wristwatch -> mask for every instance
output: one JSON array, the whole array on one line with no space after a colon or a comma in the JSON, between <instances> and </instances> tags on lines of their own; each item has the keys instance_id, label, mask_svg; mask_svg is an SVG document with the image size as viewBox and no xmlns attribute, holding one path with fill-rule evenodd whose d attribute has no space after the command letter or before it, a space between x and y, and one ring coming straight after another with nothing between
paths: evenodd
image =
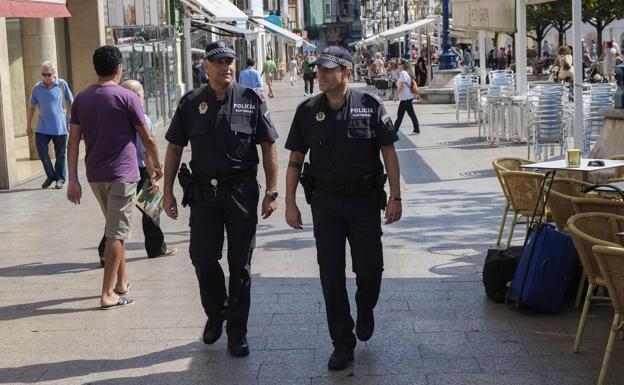
<instances>
[{"instance_id":1,"label":"wristwatch","mask_svg":"<svg viewBox=\"0 0 624 385\"><path fill-rule=\"evenodd\" d=\"M265 195L270 197L274 200L277 199L278 195L279 195L277 191L266 191Z\"/></svg>"}]
</instances>

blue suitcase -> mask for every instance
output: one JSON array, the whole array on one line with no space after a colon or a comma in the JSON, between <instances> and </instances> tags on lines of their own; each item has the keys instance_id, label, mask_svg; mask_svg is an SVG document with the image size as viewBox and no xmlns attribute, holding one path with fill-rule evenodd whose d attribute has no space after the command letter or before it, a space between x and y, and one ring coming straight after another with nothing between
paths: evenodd
<instances>
[{"instance_id":1,"label":"blue suitcase","mask_svg":"<svg viewBox=\"0 0 624 385\"><path fill-rule=\"evenodd\" d=\"M510 299L520 306L525 306L540 311L551 313L556 313L562 303L578 262L578 257L570 235L559 231L552 224L539 223L532 229L525 243L521 257L511 285Z\"/></svg>"}]
</instances>

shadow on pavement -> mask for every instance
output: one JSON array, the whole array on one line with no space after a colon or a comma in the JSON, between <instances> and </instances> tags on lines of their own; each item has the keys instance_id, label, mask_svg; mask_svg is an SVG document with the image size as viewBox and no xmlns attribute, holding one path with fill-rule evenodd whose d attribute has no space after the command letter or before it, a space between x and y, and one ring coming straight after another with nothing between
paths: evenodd
<instances>
[{"instance_id":1,"label":"shadow on pavement","mask_svg":"<svg viewBox=\"0 0 624 385\"><path fill-rule=\"evenodd\" d=\"M58 299L27 303L13 305L0 307L0 321L6 321L25 318L49 315L60 314L77 313L91 311L95 309L100 310L99 308L50 308L50 307L69 303L100 298L99 296L88 296L86 297L82 297ZM2 369L0 369L0 381L4 378L2 375Z\"/></svg>"}]
</instances>

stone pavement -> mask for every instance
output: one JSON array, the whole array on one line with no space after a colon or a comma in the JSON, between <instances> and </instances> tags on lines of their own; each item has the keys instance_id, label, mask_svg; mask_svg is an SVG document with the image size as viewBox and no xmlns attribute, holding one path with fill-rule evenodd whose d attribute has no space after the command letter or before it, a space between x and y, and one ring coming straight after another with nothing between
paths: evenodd
<instances>
[{"instance_id":1,"label":"stone pavement","mask_svg":"<svg viewBox=\"0 0 624 385\"><path fill-rule=\"evenodd\" d=\"M384 227L385 271L380 300L376 312L376 329L371 341L357 344L354 366L342 372L329 372L325 366L331 350L318 275L309 209L299 196L305 227L299 231L288 229L283 218L283 182L288 153L282 148L296 106L303 98L303 85L276 84L276 98L268 101L280 135L280 210L270 219L260 222L253 264L252 305L248 335L252 353L246 358L231 358L226 352L226 337L209 347L199 340L205 319L199 300L196 279L188 257L188 209L182 209L178 221L162 218L167 243L180 249L174 257L146 260L138 214L134 221L134 235L127 245L128 270L133 284L131 295L137 302L130 307L104 312L97 309L102 273L95 250L103 230L103 220L81 169L84 192L83 204L75 208L65 198L65 191L39 189L41 180L32 181L12 191L0 193L0 349L0 384L15 383L126 385L133 384L279 384L306 385L335 384L520 385L546 384L569 385L596 383L612 316L610 305L592 307L580 354L571 352L579 314L568 302L558 315L533 314L487 300L480 277L486 248L494 243L504 200L490 163L498 156L526 156L526 147L517 145L494 147L477 139L477 127L456 123L453 105L416 105L423 134L410 137L411 123L406 115L397 146L402 170L404 213L401 222ZM622 384L624 344L617 342L607 383ZM399 103L387 102L388 109L394 118ZM349 276L350 295L354 294L353 274ZM523 235L520 228L514 242L521 243Z\"/></svg>"}]
</instances>

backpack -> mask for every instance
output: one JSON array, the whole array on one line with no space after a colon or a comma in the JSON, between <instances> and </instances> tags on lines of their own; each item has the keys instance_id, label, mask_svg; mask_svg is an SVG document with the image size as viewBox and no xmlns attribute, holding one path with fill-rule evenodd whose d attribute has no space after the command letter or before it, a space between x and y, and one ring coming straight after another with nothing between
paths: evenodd
<instances>
[{"instance_id":1,"label":"backpack","mask_svg":"<svg viewBox=\"0 0 624 385\"><path fill-rule=\"evenodd\" d=\"M498 249L494 248L488 249L483 269L482 278L486 293L486 295L496 303L501 303L505 301L508 289L508 283L512 281L519 262L523 247L521 246L513 246L506 249Z\"/></svg>"}]
</instances>

